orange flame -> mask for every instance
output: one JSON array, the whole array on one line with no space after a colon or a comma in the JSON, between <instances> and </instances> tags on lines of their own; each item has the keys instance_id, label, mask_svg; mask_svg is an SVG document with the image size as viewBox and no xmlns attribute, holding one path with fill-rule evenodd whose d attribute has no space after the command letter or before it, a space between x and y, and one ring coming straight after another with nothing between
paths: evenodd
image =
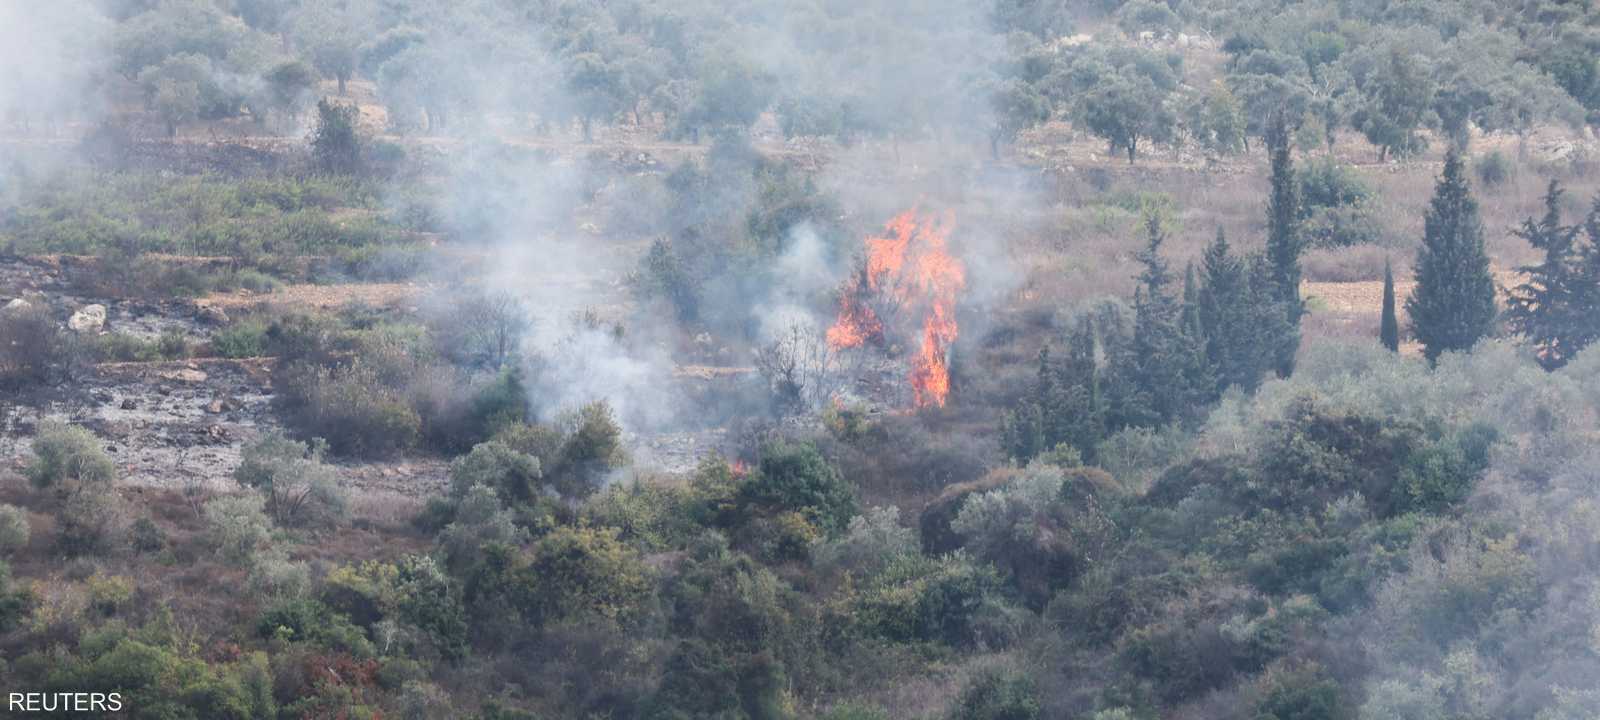
<instances>
[{"instance_id":1,"label":"orange flame","mask_svg":"<svg viewBox=\"0 0 1600 720\"><path fill-rule=\"evenodd\" d=\"M883 322L868 300L874 296L883 297L901 312L923 314L921 342L909 376L916 407L944 406L950 388L946 353L959 334L954 312L956 296L965 286L965 266L947 251L947 237L954 224L954 214L947 212L938 217L923 218L914 208L895 217L887 224L885 235L865 239L867 257L861 274L842 292L837 320L827 332L826 340L836 350L883 339Z\"/></svg>"}]
</instances>

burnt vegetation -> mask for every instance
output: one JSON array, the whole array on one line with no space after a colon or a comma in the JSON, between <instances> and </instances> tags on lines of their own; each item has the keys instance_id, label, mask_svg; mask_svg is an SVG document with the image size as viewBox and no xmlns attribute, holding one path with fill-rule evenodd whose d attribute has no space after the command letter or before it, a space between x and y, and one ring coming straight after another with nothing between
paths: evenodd
<instances>
[{"instance_id":1,"label":"burnt vegetation","mask_svg":"<svg viewBox=\"0 0 1600 720\"><path fill-rule=\"evenodd\" d=\"M124 717L153 719L1088 720L1578 719L1600 716L1596 439L1600 429L1600 11L1589 2L1180 0L806 1L71 0L0 9L0 681L9 691L119 693Z\"/></svg>"}]
</instances>

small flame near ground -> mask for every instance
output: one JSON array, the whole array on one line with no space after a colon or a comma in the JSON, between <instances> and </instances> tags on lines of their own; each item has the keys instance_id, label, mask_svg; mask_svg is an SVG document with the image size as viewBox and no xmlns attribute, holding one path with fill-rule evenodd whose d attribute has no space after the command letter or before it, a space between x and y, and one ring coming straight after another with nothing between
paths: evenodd
<instances>
[{"instance_id":1,"label":"small flame near ground","mask_svg":"<svg viewBox=\"0 0 1600 720\"><path fill-rule=\"evenodd\" d=\"M959 334L954 309L957 296L965 286L965 266L948 252L947 240L954 227L954 212L924 215L914 208L895 216L886 226L884 234L865 238L866 261L841 294L838 316L825 335L829 345L836 350L883 342L884 322L874 303L885 302L899 317L920 318L920 344L909 375L916 407L944 406L949 391L948 350Z\"/></svg>"}]
</instances>

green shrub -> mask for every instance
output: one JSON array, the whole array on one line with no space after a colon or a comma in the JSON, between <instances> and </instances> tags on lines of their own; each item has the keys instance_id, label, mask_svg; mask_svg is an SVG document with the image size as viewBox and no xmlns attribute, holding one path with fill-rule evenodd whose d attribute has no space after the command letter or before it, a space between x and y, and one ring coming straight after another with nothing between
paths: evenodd
<instances>
[{"instance_id":1,"label":"green shrub","mask_svg":"<svg viewBox=\"0 0 1600 720\"><path fill-rule=\"evenodd\" d=\"M1032 680L1017 671L991 668L983 671L969 681L956 699L949 715L950 720L1033 720L1041 716L1042 711L1037 689Z\"/></svg>"},{"instance_id":2,"label":"green shrub","mask_svg":"<svg viewBox=\"0 0 1600 720\"><path fill-rule=\"evenodd\" d=\"M975 564L960 552L935 559L917 555L900 556L889 562L883 572L864 583L858 595L851 602L850 618L863 633L899 642L939 642L956 647L970 647L980 640L973 621L989 599L998 594L1002 586L999 576L992 568Z\"/></svg>"},{"instance_id":3,"label":"green shrub","mask_svg":"<svg viewBox=\"0 0 1600 720\"><path fill-rule=\"evenodd\" d=\"M499 441L489 441L475 446L471 452L452 461L450 468L451 488L452 495L459 499L465 497L472 488L480 486L492 489L505 504L529 503L542 491L541 459L517 451Z\"/></svg>"},{"instance_id":4,"label":"green shrub","mask_svg":"<svg viewBox=\"0 0 1600 720\"><path fill-rule=\"evenodd\" d=\"M124 576L108 575L97 572L86 581L88 591L90 608L103 615L113 615L133 598L134 583Z\"/></svg>"},{"instance_id":5,"label":"green shrub","mask_svg":"<svg viewBox=\"0 0 1600 720\"><path fill-rule=\"evenodd\" d=\"M1481 183L1487 188L1496 187L1509 179L1514 170L1512 162L1500 151L1494 150L1480 157L1476 164L1476 172Z\"/></svg>"},{"instance_id":6,"label":"green shrub","mask_svg":"<svg viewBox=\"0 0 1600 720\"><path fill-rule=\"evenodd\" d=\"M1317 666L1308 666L1292 670L1276 668L1268 672L1262 683L1264 687L1255 708L1255 720L1348 720L1356 715L1345 703L1338 682L1324 676Z\"/></svg>"},{"instance_id":7,"label":"green shrub","mask_svg":"<svg viewBox=\"0 0 1600 720\"><path fill-rule=\"evenodd\" d=\"M626 464L627 458L621 439L621 428L614 419L610 406L603 400L584 405L577 413L564 417L560 423L566 432L554 463L547 467L547 474L553 487L565 498L586 498L600 486L611 471Z\"/></svg>"},{"instance_id":8,"label":"green shrub","mask_svg":"<svg viewBox=\"0 0 1600 720\"><path fill-rule=\"evenodd\" d=\"M222 357L235 358L258 357L266 354L268 323L259 319L248 319L230 326L214 334L210 341L213 351Z\"/></svg>"},{"instance_id":9,"label":"green shrub","mask_svg":"<svg viewBox=\"0 0 1600 720\"><path fill-rule=\"evenodd\" d=\"M824 532L834 534L842 531L857 512L854 490L812 444L774 443L763 448L758 467L742 485L740 493L744 502L774 513L789 511L799 512Z\"/></svg>"},{"instance_id":10,"label":"green shrub","mask_svg":"<svg viewBox=\"0 0 1600 720\"><path fill-rule=\"evenodd\" d=\"M161 359L161 351L157 343L124 333L106 333L92 338L88 342L88 351L95 360L101 362L147 362Z\"/></svg>"},{"instance_id":11,"label":"green shrub","mask_svg":"<svg viewBox=\"0 0 1600 720\"><path fill-rule=\"evenodd\" d=\"M1378 221L1365 207L1325 207L1312 209L1302 223L1302 230L1311 246L1319 248L1333 248L1377 244L1382 241L1382 228Z\"/></svg>"},{"instance_id":12,"label":"green shrub","mask_svg":"<svg viewBox=\"0 0 1600 720\"><path fill-rule=\"evenodd\" d=\"M446 659L459 659L467 650L467 624L465 610L459 590L430 557L412 555L402 558L393 581L393 594L396 613L400 619L421 631L434 648Z\"/></svg>"},{"instance_id":13,"label":"green shrub","mask_svg":"<svg viewBox=\"0 0 1600 720\"><path fill-rule=\"evenodd\" d=\"M254 293L262 294L275 292L284 288L284 283L277 278L254 269L240 270L233 278L239 287Z\"/></svg>"},{"instance_id":14,"label":"green shrub","mask_svg":"<svg viewBox=\"0 0 1600 720\"><path fill-rule=\"evenodd\" d=\"M0 559L0 632L8 632L16 627L28 612L34 603L35 598L27 589L14 587L10 565Z\"/></svg>"},{"instance_id":15,"label":"green shrub","mask_svg":"<svg viewBox=\"0 0 1600 720\"><path fill-rule=\"evenodd\" d=\"M188 358L192 352L186 335L180 330L174 328L166 330L161 334L156 342L157 352L163 359L172 360Z\"/></svg>"},{"instance_id":16,"label":"green shrub","mask_svg":"<svg viewBox=\"0 0 1600 720\"><path fill-rule=\"evenodd\" d=\"M525 617L536 624L544 624L560 619L578 617L597 617L626 622L637 618L652 588L649 573L634 551L621 542L614 528L562 527L541 539L531 548L526 564L515 572L514 601Z\"/></svg>"},{"instance_id":17,"label":"green shrub","mask_svg":"<svg viewBox=\"0 0 1600 720\"><path fill-rule=\"evenodd\" d=\"M492 543L511 545L518 544L526 532L515 525L512 513L505 509L497 493L490 487L483 485L473 485L458 500L451 520L439 534L438 542L447 566L459 575L476 562L481 547Z\"/></svg>"},{"instance_id":18,"label":"green shrub","mask_svg":"<svg viewBox=\"0 0 1600 720\"><path fill-rule=\"evenodd\" d=\"M334 611L320 601L308 598L296 598L281 601L267 608L256 621L256 634L263 639L281 638L293 642L305 642L323 646L332 650L346 652L358 658L372 657L376 654L373 645L362 630L351 623L347 617Z\"/></svg>"},{"instance_id":19,"label":"green shrub","mask_svg":"<svg viewBox=\"0 0 1600 720\"><path fill-rule=\"evenodd\" d=\"M26 546L29 542L31 531L27 512L15 506L7 504L0 504L0 554L8 555Z\"/></svg>"},{"instance_id":20,"label":"green shrub","mask_svg":"<svg viewBox=\"0 0 1600 720\"><path fill-rule=\"evenodd\" d=\"M846 702L834 706L821 716L821 720L890 720L891 717L888 712L877 706L859 702Z\"/></svg>"},{"instance_id":21,"label":"green shrub","mask_svg":"<svg viewBox=\"0 0 1600 720\"><path fill-rule=\"evenodd\" d=\"M818 547L814 553L816 563L819 567L836 571L851 571L863 576L873 576L896 558L918 553L919 545L914 531L900 524L898 506L890 506L870 508L866 514L857 516L851 519L845 532L839 537Z\"/></svg>"},{"instance_id":22,"label":"green shrub","mask_svg":"<svg viewBox=\"0 0 1600 720\"><path fill-rule=\"evenodd\" d=\"M68 556L94 555L111 549L123 528L124 519L121 501L114 492L108 492L103 489L86 489L67 496L56 518L56 547Z\"/></svg>"},{"instance_id":23,"label":"green shrub","mask_svg":"<svg viewBox=\"0 0 1600 720\"><path fill-rule=\"evenodd\" d=\"M386 456L414 445L420 429L420 419L415 411L393 390L379 382L373 368L362 364L340 369L323 368L296 361L274 375L274 384L278 391L273 403L287 423L302 435L326 439L331 449L338 454L367 457Z\"/></svg>"},{"instance_id":24,"label":"green shrub","mask_svg":"<svg viewBox=\"0 0 1600 720\"><path fill-rule=\"evenodd\" d=\"M1331 157L1312 159L1296 172L1303 208L1308 211L1313 208L1334 208L1364 205L1373 195L1373 191L1366 181L1352 168L1340 164Z\"/></svg>"},{"instance_id":25,"label":"green shrub","mask_svg":"<svg viewBox=\"0 0 1600 720\"><path fill-rule=\"evenodd\" d=\"M149 554L157 553L167 548L168 539L165 534L155 522L148 517L140 517L131 525L129 533L131 546L137 552Z\"/></svg>"},{"instance_id":26,"label":"green shrub","mask_svg":"<svg viewBox=\"0 0 1600 720\"><path fill-rule=\"evenodd\" d=\"M241 453L241 463L234 473L234 478L243 486L259 492L265 500L267 510L277 522L286 525L332 526L342 521L346 514L348 501L344 490L339 486L335 470L322 462L322 443L309 445L295 441L276 431L270 431L256 442L246 446Z\"/></svg>"},{"instance_id":27,"label":"green shrub","mask_svg":"<svg viewBox=\"0 0 1600 720\"><path fill-rule=\"evenodd\" d=\"M226 561L234 565L247 567L253 564L257 554L270 540L272 524L263 510L264 503L261 497L254 495L236 495L212 499L204 505L204 515L208 539Z\"/></svg>"},{"instance_id":28,"label":"green shrub","mask_svg":"<svg viewBox=\"0 0 1600 720\"><path fill-rule=\"evenodd\" d=\"M101 447L97 438L85 428L48 422L40 425L32 446L34 460L27 467L25 473L32 483L39 488L57 488L65 492L75 492L92 486L99 493L111 485L115 477L115 465Z\"/></svg>"}]
</instances>

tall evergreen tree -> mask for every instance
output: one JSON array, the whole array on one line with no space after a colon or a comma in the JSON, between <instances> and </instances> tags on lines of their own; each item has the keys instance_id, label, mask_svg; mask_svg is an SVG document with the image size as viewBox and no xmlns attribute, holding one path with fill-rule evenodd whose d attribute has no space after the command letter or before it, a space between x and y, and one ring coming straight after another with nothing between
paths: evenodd
<instances>
[{"instance_id":1,"label":"tall evergreen tree","mask_svg":"<svg viewBox=\"0 0 1600 720\"><path fill-rule=\"evenodd\" d=\"M1271 175L1267 212L1268 226L1266 253L1272 268L1277 300L1288 321L1280 333L1273 337L1268 348L1274 355L1277 373L1281 378L1292 374L1300 339L1300 323L1305 309L1300 294L1301 268L1300 259L1305 247L1305 239L1300 227L1300 198L1290 148L1291 133L1285 113L1279 112L1272 115L1265 137L1270 157Z\"/></svg>"},{"instance_id":2,"label":"tall evergreen tree","mask_svg":"<svg viewBox=\"0 0 1600 720\"><path fill-rule=\"evenodd\" d=\"M1405 304L1412 324L1412 333L1423 346L1425 356L1433 363L1445 351L1466 349L1491 332L1496 315L1495 288L1484 244L1483 231L1476 201L1471 196L1460 154L1453 149L1446 154L1445 165L1425 220L1425 233L1416 264L1416 285Z\"/></svg>"},{"instance_id":3,"label":"tall evergreen tree","mask_svg":"<svg viewBox=\"0 0 1600 720\"><path fill-rule=\"evenodd\" d=\"M1257 273L1257 267L1265 269L1268 264L1232 255L1224 232L1219 226L1215 240L1205 250L1202 259L1200 288L1197 294L1198 316L1205 354L1213 370L1217 395L1232 385L1252 393L1266 374L1274 370L1276 359L1272 353L1262 351L1264 344L1288 322L1276 299L1276 285L1269 271Z\"/></svg>"},{"instance_id":4,"label":"tall evergreen tree","mask_svg":"<svg viewBox=\"0 0 1600 720\"><path fill-rule=\"evenodd\" d=\"M1400 339L1399 334L1399 327L1396 310L1396 301L1392 265L1386 260L1383 290L1380 329L1380 340L1383 346L1392 352L1398 352Z\"/></svg>"},{"instance_id":5,"label":"tall evergreen tree","mask_svg":"<svg viewBox=\"0 0 1600 720\"><path fill-rule=\"evenodd\" d=\"M1135 298L1135 314L1133 335L1118 369L1123 375L1122 406L1116 409L1119 425L1154 426L1190 419L1215 389L1215 382L1206 362L1202 337L1184 330L1182 303L1171 291L1172 277L1159 251L1165 237L1158 218L1152 214L1146 219L1147 246L1138 256L1144 266Z\"/></svg>"},{"instance_id":6,"label":"tall evergreen tree","mask_svg":"<svg viewBox=\"0 0 1600 720\"><path fill-rule=\"evenodd\" d=\"M1585 294L1583 254L1576 242L1581 230L1579 226L1561 224L1560 204L1563 193L1558 181L1551 179L1544 199L1545 213L1539 220L1527 219L1513 233L1544 253L1542 263L1519 268L1527 279L1511 290L1507 311L1509 328L1530 340L1542 366L1550 371L1565 365L1575 353L1594 339L1595 318L1586 312L1582 298Z\"/></svg>"},{"instance_id":7,"label":"tall evergreen tree","mask_svg":"<svg viewBox=\"0 0 1600 720\"><path fill-rule=\"evenodd\" d=\"M1002 442L1009 455L1022 463L1065 444L1076 449L1084 460L1093 462L1096 448L1104 434L1103 415L1099 393L1095 327L1092 317L1087 314L1081 318L1068 340L1066 357L1058 361L1052 358L1048 345L1040 350L1038 372L1033 392L1008 414L1002 424Z\"/></svg>"}]
</instances>

